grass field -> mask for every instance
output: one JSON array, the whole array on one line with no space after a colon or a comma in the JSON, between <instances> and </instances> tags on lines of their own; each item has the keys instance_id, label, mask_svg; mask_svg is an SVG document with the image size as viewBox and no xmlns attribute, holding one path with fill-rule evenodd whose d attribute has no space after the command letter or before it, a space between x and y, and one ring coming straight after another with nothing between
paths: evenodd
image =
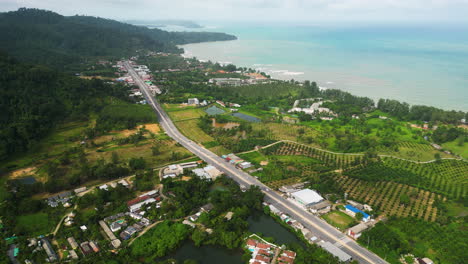
<instances>
[{"instance_id":1,"label":"grass field","mask_svg":"<svg viewBox=\"0 0 468 264\"><path fill-rule=\"evenodd\" d=\"M34 214L18 216L17 221L17 227L21 230L32 236L44 235L52 231L54 227L54 221L50 221L49 217L47 213L37 213Z\"/></svg>"},{"instance_id":2,"label":"grass field","mask_svg":"<svg viewBox=\"0 0 468 264\"><path fill-rule=\"evenodd\" d=\"M175 122L175 124L182 133L189 138L194 141L198 143L204 143L208 142L215 141L215 139L209 135L204 132L198 125L198 121L197 119L194 119L190 120L178 122Z\"/></svg>"},{"instance_id":3,"label":"grass field","mask_svg":"<svg viewBox=\"0 0 468 264\"><path fill-rule=\"evenodd\" d=\"M322 216L322 218L332 225L342 230L346 229L352 226L358 222L352 217L343 212L339 211L332 211Z\"/></svg>"},{"instance_id":4,"label":"grass field","mask_svg":"<svg viewBox=\"0 0 468 264\"><path fill-rule=\"evenodd\" d=\"M455 154L460 155L462 158L467 159L468 159L468 145L466 142L463 146L459 146L456 141L451 141L453 142L449 142L442 144L442 146L443 148L450 151Z\"/></svg>"},{"instance_id":5,"label":"grass field","mask_svg":"<svg viewBox=\"0 0 468 264\"><path fill-rule=\"evenodd\" d=\"M0 163L0 168L21 168L29 166L42 159L52 158L60 154L64 151L77 144L75 138L79 136L86 128L88 124L87 122L69 122L59 126L51 132L48 136L41 140L37 146L27 152L13 156L9 159Z\"/></svg>"},{"instance_id":6,"label":"grass field","mask_svg":"<svg viewBox=\"0 0 468 264\"><path fill-rule=\"evenodd\" d=\"M179 121L184 120L196 119L202 116L206 115L202 108L194 108L190 109L175 110L168 112L168 113L171 119L175 122Z\"/></svg>"},{"instance_id":7,"label":"grass field","mask_svg":"<svg viewBox=\"0 0 468 264\"><path fill-rule=\"evenodd\" d=\"M442 158L452 158L452 156L441 151L437 150L428 144L417 143L409 142L402 142L397 144L398 150L397 152L389 148L378 148L378 154L389 155L399 157L406 159L417 161L423 161L421 162L433 160L436 153L440 154Z\"/></svg>"}]
</instances>

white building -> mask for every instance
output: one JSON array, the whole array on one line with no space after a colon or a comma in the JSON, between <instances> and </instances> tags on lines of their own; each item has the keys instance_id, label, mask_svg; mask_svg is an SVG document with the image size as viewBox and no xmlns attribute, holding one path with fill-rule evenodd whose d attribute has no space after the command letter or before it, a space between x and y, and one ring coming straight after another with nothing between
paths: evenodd
<instances>
[{"instance_id":1,"label":"white building","mask_svg":"<svg viewBox=\"0 0 468 264\"><path fill-rule=\"evenodd\" d=\"M188 101L188 105L198 105L200 104L198 99L196 98L189 98Z\"/></svg>"},{"instance_id":2,"label":"white building","mask_svg":"<svg viewBox=\"0 0 468 264\"><path fill-rule=\"evenodd\" d=\"M299 191L298 191L291 194L295 201L302 205L306 208L310 206L318 203L324 200L324 198L319 194L316 191L308 189L304 189Z\"/></svg>"}]
</instances>

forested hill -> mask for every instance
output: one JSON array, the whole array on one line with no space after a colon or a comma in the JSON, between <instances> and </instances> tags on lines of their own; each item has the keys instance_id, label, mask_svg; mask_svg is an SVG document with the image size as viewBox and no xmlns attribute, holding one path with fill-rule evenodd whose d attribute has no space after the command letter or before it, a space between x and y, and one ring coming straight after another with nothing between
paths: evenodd
<instances>
[{"instance_id":1,"label":"forested hill","mask_svg":"<svg viewBox=\"0 0 468 264\"><path fill-rule=\"evenodd\" d=\"M106 84L99 80L85 80L52 70L44 66L32 65L20 63L1 53L0 56L0 161L12 154L24 151L35 145L56 123L68 117L77 120L87 118L90 111L96 111L106 104L106 99L110 96L122 98L127 98L125 90L122 86Z\"/></svg>"},{"instance_id":2,"label":"forested hill","mask_svg":"<svg viewBox=\"0 0 468 264\"><path fill-rule=\"evenodd\" d=\"M175 45L189 43L236 39L236 37L222 33L198 32L170 32L127 24L112 20L86 16L74 16L66 17L50 11L35 9L22 8L12 12L0 13L0 49L23 61L44 64L58 68L63 68L63 66L78 62L86 58L99 56L120 57L132 55L139 49L176 53L182 51Z\"/></svg>"}]
</instances>

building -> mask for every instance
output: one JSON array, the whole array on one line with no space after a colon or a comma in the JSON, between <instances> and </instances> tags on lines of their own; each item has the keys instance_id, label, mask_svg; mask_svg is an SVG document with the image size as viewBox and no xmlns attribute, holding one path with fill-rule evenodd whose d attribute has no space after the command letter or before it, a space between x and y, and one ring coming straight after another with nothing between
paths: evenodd
<instances>
[{"instance_id":1,"label":"building","mask_svg":"<svg viewBox=\"0 0 468 264\"><path fill-rule=\"evenodd\" d=\"M97 253L98 251L99 253L99 248L95 242L91 241L90 240L89 244L93 251Z\"/></svg>"},{"instance_id":2,"label":"building","mask_svg":"<svg viewBox=\"0 0 468 264\"><path fill-rule=\"evenodd\" d=\"M75 260L78 259L78 256L76 252L74 251L76 250L69 250L69 256L73 259Z\"/></svg>"},{"instance_id":3,"label":"building","mask_svg":"<svg viewBox=\"0 0 468 264\"><path fill-rule=\"evenodd\" d=\"M72 249L74 249L78 248L79 245L78 244L74 238L72 237L68 237L70 238L67 238L68 243L69 243Z\"/></svg>"},{"instance_id":4,"label":"building","mask_svg":"<svg viewBox=\"0 0 468 264\"><path fill-rule=\"evenodd\" d=\"M204 168L199 168L192 170L195 175L203 179L214 180L221 175L222 175L222 172L217 169L213 166L209 165Z\"/></svg>"},{"instance_id":5,"label":"building","mask_svg":"<svg viewBox=\"0 0 468 264\"><path fill-rule=\"evenodd\" d=\"M49 262L54 262L59 259L58 258L54 250L53 249L52 245L50 243L47 238L44 238L40 241L42 241L42 246L46 253L48 257Z\"/></svg>"},{"instance_id":6,"label":"building","mask_svg":"<svg viewBox=\"0 0 468 264\"><path fill-rule=\"evenodd\" d=\"M434 264L434 263L431 259L427 258L417 258L417 262L420 264Z\"/></svg>"},{"instance_id":7,"label":"building","mask_svg":"<svg viewBox=\"0 0 468 264\"><path fill-rule=\"evenodd\" d=\"M117 239L113 233L109 228L105 222L101 220L99 223L101 227L104 231L108 237L111 241L111 245L112 244L114 248L116 248L120 247L121 243L121 241Z\"/></svg>"},{"instance_id":8,"label":"building","mask_svg":"<svg viewBox=\"0 0 468 264\"><path fill-rule=\"evenodd\" d=\"M219 86L239 86L243 83L242 82L240 78L214 78L209 80L209 83L213 83Z\"/></svg>"},{"instance_id":9,"label":"building","mask_svg":"<svg viewBox=\"0 0 468 264\"><path fill-rule=\"evenodd\" d=\"M349 236L356 240L361 236L362 232L369 228L369 226L364 223L359 223L359 224L352 227L348 229L347 234Z\"/></svg>"},{"instance_id":10,"label":"building","mask_svg":"<svg viewBox=\"0 0 468 264\"><path fill-rule=\"evenodd\" d=\"M196 98L189 98L188 101L188 105L199 105L200 103L198 99Z\"/></svg>"},{"instance_id":11,"label":"building","mask_svg":"<svg viewBox=\"0 0 468 264\"><path fill-rule=\"evenodd\" d=\"M331 209L331 203L328 201L327 200L323 200L323 201L317 203L310 206L309 205L309 210L313 213L323 214L328 213Z\"/></svg>"},{"instance_id":12,"label":"building","mask_svg":"<svg viewBox=\"0 0 468 264\"><path fill-rule=\"evenodd\" d=\"M87 190L87 187L80 187L82 188L78 188L74 190L75 194L77 194L83 192Z\"/></svg>"},{"instance_id":13,"label":"building","mask_svg":"<svg viewBox=\"0 0 468 264\"><path fill-rule=\"evenodd\" d=\"M252 164L249 162L243 162L239 164L238 167L242 169L246 169L252 167Z\"/></svg>"},{"instance_id":14,"label":"building","mask_svg":"<svg viewBox=\"0 0 468 264\"><path fill-rule=\"evenodd\" d=\"M137 211L140 210L143 205L145 205L156 202L156 199L152 198L148 198L150 199L147 199L143 201L136 204L132 205L129 207L129 211L132 212L132 213Z\"/></svg>"},{"instance_id":15,"label":"building","mask_svg":"<svg viewBox=\"0 0 468 264\"><path fill-rule=\"evenodd\" d=\"M81 242L80 248L82 252L85 256L90 254L94 252L91 246L90 246L89 242L83 242L82 244Z\"/></svg>"},{"instance_id":16,"label":"building","mask_svg":"<svg viewBox=\"0 0 468 264\"><path fill-rule=\"evenodd\" d=\"M356 217L354 216L358 213L361 213L363 215L362 220L362 221L366 222L370 220L370 216L366 213L358 209L351 205L346 205L345 207L346 211L345 212L351 216Z\"/></svg>"},{"instance_id":17,"label":"building","mask_svg":"<svg viewBox=\"0 0 468 264\"><path fill-rule=\"evenodd\" d=\"M179 164L178 164L169 165L169 166L163 170L163 175L167 175L174 174L177 176L181 174L183 174L184 170Z\"/></svg>"},{"instance_id":18,"label":"building","mask_svg":"<svg viewBox=\"0 0 468 264\"><path fill-rule=\"evenodd\" d=\"M352 257L339 248L333 244L327 241L320 241L322 242L318 243L322 248L330 253L336 257L339 258L340 261L344 262L348 262L352 260Z\"/></svg>"},{"instance_id":19,"label":"building","mask_svg":"<svg viewBox=\"0 0 468 264\"><path fill-rule=\"evenodd\" d=\"M316 192L316 191L308 189L304 189L299 191L298 191L291 194L293 198L293 199L306 208L313 205L318 203L324 200L325 199Z\"/></svg>"}]
</instances>

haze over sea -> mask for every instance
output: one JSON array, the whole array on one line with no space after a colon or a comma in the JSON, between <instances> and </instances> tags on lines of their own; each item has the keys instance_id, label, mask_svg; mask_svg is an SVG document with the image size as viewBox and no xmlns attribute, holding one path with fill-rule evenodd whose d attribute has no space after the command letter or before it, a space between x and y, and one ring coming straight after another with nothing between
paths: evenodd
<instances>
[{"instance_id":1,"label":"haze over sea","mask_svg":"<svg viewBox=\"0 0 468 264\"><path fill-rule=\"evenodd\" d=\"M282 24L270 25L235 24L204 28L203 31L217 31L236 35L239 39L235 41L204 43L184 45L186 56L194 56L202 60L210 60L222 63L232 63L238 66L255 68L265 72L275 78L287 80L293 79L317 81L320 87L345 90L357 95L375 98L389 98L407 102L411 104L421 104L450 109L468 111L468 27L448 25L400 26L377 25L357 26L302 26Z\"/></svg>"}]
</instances>

